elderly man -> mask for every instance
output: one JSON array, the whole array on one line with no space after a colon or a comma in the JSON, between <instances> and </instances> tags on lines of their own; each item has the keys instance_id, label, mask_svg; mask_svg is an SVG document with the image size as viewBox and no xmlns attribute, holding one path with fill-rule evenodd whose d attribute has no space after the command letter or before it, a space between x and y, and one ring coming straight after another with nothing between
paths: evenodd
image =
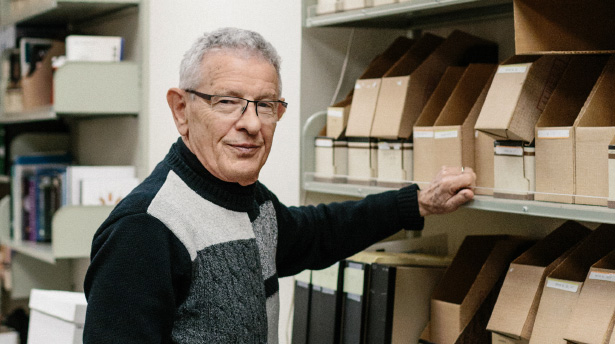
<instances>
[{"instance_id":1,"label":"elderly man","mask_svg":"<svg viewBox=\"0 0 615 344\"><path fill-rule=\"evenodd\" d=\"M285 207L258 179L259 173L269 154L277 121L284 115L287 105L281 95L280 60L274 48L257 33L231 28L205 34L187 52L181 64L180 87L168 90L167 99L180 137L149 177L116 207L94 236L90 264L85 281L85 291L88 301L84 343L276 343L279 308L278 277L293 275L303 270L324 268L402 229L422 229L424 215L451 212L474 196L470 187L476 177L470 169L445 168L426 189L421 191L414 185L395 191L369 196L360 201L301 207Z\"/></svg>"}]
</instances>

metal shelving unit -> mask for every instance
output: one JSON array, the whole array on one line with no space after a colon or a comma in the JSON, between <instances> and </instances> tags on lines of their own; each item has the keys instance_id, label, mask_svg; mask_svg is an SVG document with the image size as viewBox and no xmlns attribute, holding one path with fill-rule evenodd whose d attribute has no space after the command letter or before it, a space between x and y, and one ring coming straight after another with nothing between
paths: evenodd
<instances>
[{"instance_id":1,"label":"metal shelving unit","mask_svg":"<svg viewBox=\"0 0 615 344\"><path fill-rule=\"evenodd\" d=\"M445 23L449 24L484 18L489 18L512 15L513 8L512 0L414 0L403 2L335 13L316 15L316 5L308 5L304 27L348 26L357 27L381 27L410 29L415 28L424 28L435 23Z\"/></svg>"},{"instance_id":2,"label":"metal shelving unit","mask_svg":"<svg viewBox=\"0 0 615 344\"><path fill-rule=\"evenodd\" d=\"M591 222L615 224L615 209L598 206L569 204L535 201L514 200L495 198L491 196L476 195L474 200L463 206L471 209L516 214ZM371 194L387 191L394 189L370 185L359 185L338 183L320 182L314 180L314 139L325 124L326 118L326 112L322 111L314 114L307 120L302 132L302 161L303 169L302 184L304 191L347 196L361 198Z\"/></svg>"}]
</instances>

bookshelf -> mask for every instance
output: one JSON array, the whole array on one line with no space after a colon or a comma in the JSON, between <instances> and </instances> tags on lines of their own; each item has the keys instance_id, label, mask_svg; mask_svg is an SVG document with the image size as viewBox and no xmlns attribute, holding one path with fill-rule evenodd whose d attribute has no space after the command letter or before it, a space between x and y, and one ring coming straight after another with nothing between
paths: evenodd
<instances>
[{"instance_id":1,"label":"bookshelf","mask_svg":"<svg viewBox=\"0 0 615 344\"><path fill-rule=\"evenodd\" d=\"M143 27L141 1L135 0L0 0L0 26L13 25L19 27L60 28L68 34L122 36L124 40L124 60L120 62L88 62L68 61L53 73L53 104L22 112L4 112L0 108L0 124L10 128L20 127L47 128L61 122L68 128L69 134L68 144L60 143L61 149L69 149L78 165L127 165L138 166L141 161L141 143L138 139L143 123L139 118L142 100L141 85L143 48L142 31ZM14 252L10 270L12 286L10 295L12 299L28 298L31 288L71 290L81 290L85 271L88 263L93 235L112 210L113 206L63 206L54 214L52 222L52 238L50 243L31 242L24 240L12 240L10 233L10 200L4 198L0 203L0 241ZM54 144L49 139L32 139L38 132L26 133L20 131L20 136L11 136L11 141L7 143L11 156L36 151L42 147L47 149Z\"/></svg>"}]
</instances>

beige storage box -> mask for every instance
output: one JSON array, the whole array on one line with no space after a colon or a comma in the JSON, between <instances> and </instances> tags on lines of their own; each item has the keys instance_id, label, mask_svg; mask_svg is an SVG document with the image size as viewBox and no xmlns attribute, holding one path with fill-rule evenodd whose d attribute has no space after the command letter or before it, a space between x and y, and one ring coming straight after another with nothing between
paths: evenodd
<instances>
[{"instance_id":1,"label":"beige storage box","mask_svg":"<svg viewBox=\"0 0 615 344\"><path fill-rule=\"evenodd\" d=\"M342 11L346 11L360 9L373 6L373 0L341 0L342 7Z\"/></svg>"},{"instance_id":2,"label":"beige storage box","mask_svg":"<svg viewBox=\"0 0 615 344\"><path fill-rule=\"evenodd\" d=\"M615 2L611 1L598 0L568 1L565 6L560 0L514 0L514 20L515 46L517 54L537 54L570 52L615 51L615 41L612 36L615 31Z\"/></svg>"},{"instance_id":3,"label":"beige storage box","mask_svg":"<svg viewBox=\"0 0 615 344\"><path fill-rule=\"evenodd\" d=\"M530 340L530 344L542 344L565 343L564 334L574 306L582 289L586 277L592 265L615 249L615 226L603 224L589 234L553 271L546 279L535 320Z\"/></svg>"},{"instance_id":4,"label":"beige storage box","mask_svg":"<svg viewBox=\"0 0 615 344\"><path fill-rule=\"evenodd\" d=\"M511 262L529 243L525 240L513 237L497 235L478 236L470 235L465 238L442 279L432 294L431 303L430 335L432 343L445 344L453 344L466 326L471 320L491 290L496 284Z\"/></svg>"},{"instance_id":5,"label":"beige storage box","mask_svg":"<svg viewBox=\"0 0 615 344\"><path fill-rule=\"evenodd\" d=\"M350 110L346 132L346 136L353 137L370 137L372 124L374 117L383 76L412 46L415 41L405 37L398 37L386 50L372 61L366 70L355 83L354 91Z\"/></svg>"},{"instance_id":6,"label":"beige storage box","mask_svg":"<svg viewBox=\"0 0 615 344\"><path fill-rule=\"evenodd\" d=\"M609 57L608 55L575 55L571 60L536 125L536 189L535 200L568 203L574 203L575 183L575 126L576 120L583 106L600 75Z\"/></svg>"},{"instance_id":7,"label":"beige storage box","mask_svg":"<svg viewBox=\"0 0 615 344\"><path fill-rule=\"evenodd\" d=\"M315 137L315 169L314 180L319 181L341 183L345 183L348 172L348 143L344 140L338 140L326 137Z\"/></svg>"},{"instance_id":8,"label":"beige storage box","mask_svg":"<svg viewBox=\"0 0 615 344\"><path fill-rule=\"evenodd\" d=\"M493 195L494 189L494 158L493 149L495 140L485 133L475 130L474 151L474 170L476 177L474 193L478 195Z\"/></svg>"},{"instance_id":9,"label":"beige storage box","mask_svg":"<svg viewBox=\"0 0 615 344\"><path fill-rule=\"evenodd\" d=\"M350 111L350 106L352 102L352 92L343 100L327 108L326 133L325 137L336 138L340 138L343 134L346 128L348 120L348 116Z\"/></svg>"},{"instance_id":10,"label":"beige storage box","mask_svg":"<svg viewBox=\"0 0 615 344\"><path fill-rule=\"evenodd\" d=\"M405 186L410 185L412 180L413 162L413 143L403 140L378 140L378 152L377 156L378 160L377 185L385 187L399 188Z\"/></svg>"},{"instance_id":11,"label":"beige storage box","mask_svg":"<svg viewBox=\"0 0 615 344\"><path fill-rule=\"evenodd\" d=\"M32 289L29 302L30 311L30 318L28 330L28 344L62 344L69 343L73 344L82 343L83 329L87 305L86 299L84 294L80 292L75 292L51 290Z\"/></svg>"},{"instance_id":12,"label":"beige storage box","mask_svg":"<svg viewBox=\"0 0 615 344\"><path fill-rule=\"evenodd\" d=\"M608 204L609 208L615 209L615 136L611 141L608 147L608 168L609 190L609 195Z\"/></svg>"},{"instance_id":13,"label":"beige storage box","mask_svg":"<svg viewBox=\"0 0 615 344\"><path fill-rule=\"evenodd\" d=\"M470 64L465 71L434 124L434 153L432 157L435 161L434 166L438 168L444 166L475 167L474 160L474 126L486 97L491 80L496 68L495 64Z\"/></svg>"},{"instance_id":14,"label":"beige storage box","mask_svg":"<svg viewBox=\"0 0 615 344\"><path fill-rule=\"evenodd\" d=\"M494 142L493 154L494 160L494 197L499 198L529 200L534 200L535 184L535 148L526 144L522 141L498 141Z\"/></svg>"},{"instance_id":15,"label":"beige storage box","mask_svg":"<svg viewBox=\"0 0 615 344\"><path fill-rule=\"evenodd\" d=\"M375 139L367 138L348 138L348 183L364 185L374 185L376 181L378 166L378 159L377 155L378 151L377 142Z\"/></svg>"},{"instance_id":16,"label":"beige storage box","mask_svg":"<svg viewBox=\"0 0 615 344\"><path fill-rule=\"evenodd\" d=\"M413 125L407 119L407 113L412 105L412 94L408 92L412 74L445 39L431 34L425 34L418 39L387 73L383 76L371 131L371 137L387 139L407 139L410 135L412 131L407 127Z\"/></svg>"},{"instance_id":17,"label":"beige storage box","mask_svg":"<svg viewBox=\"0 0 615 344\"><path fill-rule=\"evenodd\" d=\"M373 0L373 6L378 6L397 3L400 1L398 0Z\"/></svg>"},{"instance_id":18,"label":"beige storage box","mask_svg":"<svg viewBox=\"0 0 615 344\"><path fill-rule=\"evenodd\" d=\"M574 221L568 221L535 244L511 263L487 325L487 330L506 338L514 343L528 343L531 336L535 318L546 277L563 261L576 245L590 234L591 230Z\"/></svg>"},{"instance_id":19,"label":"beige storage box","mask_svg":"<svg viewBox=\"0 0 615 344\"><path fill-rule=\"evenodd\" d=\"M319 15L329 14L341 10L341 1L337 0L318 0L316 7L316 14Z\"/></svg>"},{"instance_id":20,"label":"beige storage box","mask_svg":"<svg viewBox=\"0 0 615 344\"><path fill-rule=\"evenodd\" d=\"M413 128L414 159L413 168L413 180L417 182L419 186L427 184L432 181L439 170L440 166L435 166L434 153L434 137L433 126L464 72L466 67L448 67L422 111Z\"/></svg>"},{"instance_id":21,"label":"beige storage box","mask_svg":"<svg viewBox=\"0 0 615 344\"><path fill-rule=\"evenodd\" d=\"M612 55L584 105L575 123L575 204L582 204L607 206L608 192L608 162L605 158L608 154L608 145L615 134L615 55Z\"/></svg>"},{"instance_id":22,"label":"beige storage box","mask_svg":"<svg viewBox=\"0 0 615 344\"><path fill-rule=\"evenodd\" d=\"M577 302L574 307L563 338L573 343L607 343L611 334L615 312L615 250L607 255L591 267L585 281Z\"/></svg>"},{"instance_id":23,"label":"beige storage box","mask_svg":"<svg viewBox=\"0 0 615 344\"><path fill-rule=\"evenodd\" d=\"M566 56L515 56L502 63L498 68L493 80L483 107L474 128L486 133L498 140L518 140L528 142L533 142L535 133L534 128L552 93L568 64L570 58Z\"/></svg>"}]
</instances>

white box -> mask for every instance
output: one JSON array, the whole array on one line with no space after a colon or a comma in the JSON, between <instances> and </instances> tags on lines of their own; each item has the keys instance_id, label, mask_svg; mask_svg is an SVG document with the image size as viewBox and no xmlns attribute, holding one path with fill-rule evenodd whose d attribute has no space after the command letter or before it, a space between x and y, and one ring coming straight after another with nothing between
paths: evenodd
<instances>
[{"instance_id":1,"label":"white box","mask_svg":"<svg viewBox=\"0 0 615 344\"><path fill-rule=\"evenodd\" d=\"M535 148L528 145L521 141L498 140L494 142L494 197L499 198L529 200L533 200L535 189Z\"/></svg>"},{"instance_id":2,"label":"white box","mask_svg":"<svg viewBox=\"0 0 615 344\"><path fill-rule=\"evenodd\" d=\"M19 333L13 329L6 326L1 326L0 329L0 344L19 344L20 342L19 337Z\"/></svg>"},{"instance_id":3,"label":"white box","mask_svg":"<svg viewBox=\"0 0 615 344\"><path fill-rule=\"evenodd\" d=\"M378 143L378 151L377 158L378 160L377 185L387 187L392 187L396 188L406 186L411 184L413 169L413 144L404 140L380 140Z\"/></svg>"},{"instance_id":4,"label":"white box","mask_svg":"<svg viewBox=\"0 0 615 344\"><path fill-rule=\"evenodd\" d=\"M348 183L366 185L371 185L375 184L375 178L377 177L378 163L377 155L378 151L377 143L375 139L367 138L348 138Z\"/></svg>"},{"instance_id":5,"label":"white box","mask_svg":"<svg viewBox=\"0 0 615 344\"><path fill-rule=\"evenodd\" d=\"M29 302L30 311L30 317L28 333L28 344L65 344L69 343L74 344L82 343L83 329L87 305L84 293L64 291L32 289Z\"/></svg>"},{"instance_id":6,"label":"white box","mask_svg":"<svg viewBox=\"0 0 615 344\"><path fill-rule=\"evenodd\" d=\"M341 140L337 140L327 137L317 137L315 140L315 174L314 179L318 181L341 183L345 183L348 170L348 145L347 141Z\"/></svg>"},{"instance_id":7,"label":"white box","mask_svg":"<svg viewBox=\"0 0 615 344\"><path fill-rule=\"evenodd\" d=\"M134 166L88 166L75 165L67 167L66 181L65 185L66 187L65 194L67 198L65 203L68 205L80 205L81 201L82 189L81 191L82 183L86 180L96 180L106 178L120 179L125 178L134 178L136 173Z\"/></svg>"},{"instance_id":8,"label":"white box","mask_svg":"<svg viewBox=\"0 0 615 344\"><path fill-rule=\"evenodd\" d=\"M66 56L68 61L81 61L104 62L118 62L123 60L123 52L124 38L117 36L98 36L76 35L70 35L66 37Z\"/></svg>"}]
</instances>

